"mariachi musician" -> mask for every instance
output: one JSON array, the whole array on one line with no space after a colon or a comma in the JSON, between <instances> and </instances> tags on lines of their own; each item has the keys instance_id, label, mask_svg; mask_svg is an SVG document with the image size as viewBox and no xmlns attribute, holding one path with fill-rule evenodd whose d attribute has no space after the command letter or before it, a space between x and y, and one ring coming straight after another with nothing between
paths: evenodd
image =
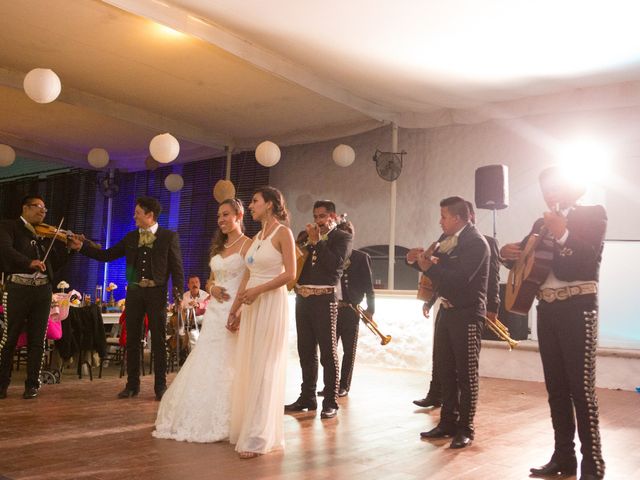
<instances>
[{"instance_id":1,"label":"mariachi musician","mask_svg":"<svg viewBox=\"0 0 640 480\"><path fill-rule=\"evenodd\" d=\"M364 312L368 319L372 319L375 311L375 296L372 277L372 262L370 256L365 252L353 248L345 264L343 274L338 285L337 297L338 301L338 310L336 334L336 340L342 340L343 350L343 357L340 370L338 397L344 397L349 394L355 360L360 319L360 313L357 308L366 296L368 306ZM346 221L338 224L337 228L350 234L354 238L354 228L352 222ZM322 390L318 395L325 395Z\"/></svg>"},{"instance_id":2,"label":"mariachi musician","mask_svg":"<svg viewBox=\"0 0 640 480\"><path fill-rule=\"evenodd\" d=\"M512 266L519 260L531 234L537 234L551 241L541 243L551 247L550 271L538 290L537 325L538 339L554 432L555 445L553 454L549 462L543 466L529 469L533 476L575 475L577 468L574 440L576 425L581 444L581 480L603 479L605 467L601 451L598 405L595 389L596 349L598 325L598 281L607 221L605 209L601 205L580 206L575 203L585 193L585 188L568 179L559 167L550 167L541 172L539 179L544 199L550 210L535 222L530 234L520 243L507 244L501 250L501 254Z\"/></svg>"},{"instance_id":3,"label":"mariachi musician","mask_svg":"<svg viewBox=\"0 0 640 480\"><path fill-rule=\"evenodd\" d=\"M336 340L337 307L336 286L342 274L345 260L350 255L352 239L350 234L336 228L337 218L335 204L329 200L320 200L315 202L313 210L314 223L306 226L308 240L304 247L308 253L295 288L296 294L296 326L298 342L297 346L302 372L301 393L296 401L285 406L285 412L293 412L317 409L316 391L318 372L317 348L320 350L320 361L323 367L325 388L321 418L332 418L337 415L338 373L338 362Z\"/></svg>"},{"instance_id":4,"label":"mariachi musician","mask_svg":"<svg viewBox=\"0 0 640 480\"><path fill-rule=\"evenodd\" d=\"M5 325L1 342L0 361L0 399L6 398L11 376L12 361L16 344L23 327L26 328L28 341L27 348L27 377L25 381L24 399L32 399L37 397L40 384L40 373L44 355L44 342L52 297L52 285L55 273L68 260L70 251L61 243L54 243L55 235L45 239L41 227L47 211L43 198L38 195L27 195L22 201L22 216L16 220L5 220L0 223L0 262L6 281L3 297Z\"/></svg>"}]
</instances>

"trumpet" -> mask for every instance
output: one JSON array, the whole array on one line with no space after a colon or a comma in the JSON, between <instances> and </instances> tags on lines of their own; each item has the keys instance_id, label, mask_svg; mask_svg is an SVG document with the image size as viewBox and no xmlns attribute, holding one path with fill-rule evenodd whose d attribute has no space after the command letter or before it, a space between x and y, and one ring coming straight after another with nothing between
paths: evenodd
<instances>
[{"instance_id":1,"label":"trumpet","mask_svg":"<svg viewBox=\"0 0 640 480\"><path fill-rule=\"evenodd\" d=\"M350 305L351 308L358 314L360 318L371 331L378 336L381 340L381 345L385 345L389 343L393 338L389 335L385 335L380 331L376 322L370 317L365 312L360 305Z\"/></svg>"},{"instance_id":2,"label":"trumpet","mask_svg":"<svg viewBox=\"0 0 640 480\"><path fill-rule=\"evenodd\" d=\"M487 317L485 317L485 323L489 328L499 339L508 343L509 350L513 350L514 347L518 345L519 342L511 338L508 328L499 320L497 319L494 321Z\"/></svg>"}]
</instances>

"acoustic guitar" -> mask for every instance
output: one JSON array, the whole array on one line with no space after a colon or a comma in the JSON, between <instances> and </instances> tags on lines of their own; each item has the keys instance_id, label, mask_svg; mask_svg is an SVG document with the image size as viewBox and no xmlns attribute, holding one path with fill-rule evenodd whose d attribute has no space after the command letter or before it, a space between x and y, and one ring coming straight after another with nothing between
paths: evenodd
<instances>
[{"instance_id":1,"label":"acoustic guitar","mask_svg":"<svg viewBox=\"0 0 640 480\"><path fill-rule=\"evenodd\" d=\"M554 248L553 240L544 233L539 234L532 234L529 238L520 257L510 271L505 290L505 307L507 311L523 314L528 314L540 286L546 279L551 272Z\"/></svg>"}]
</instances>

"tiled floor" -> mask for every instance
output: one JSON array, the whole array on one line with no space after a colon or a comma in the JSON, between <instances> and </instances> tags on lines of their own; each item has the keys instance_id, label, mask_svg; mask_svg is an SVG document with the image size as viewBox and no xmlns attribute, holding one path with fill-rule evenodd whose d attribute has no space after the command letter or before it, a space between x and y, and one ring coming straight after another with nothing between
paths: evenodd
<instances>
[{"instance_id":1,"label":"tiled floor","mask_svg":"<svg viewBox=\"0 0 640 480\"><path fill-rule=\"evenodd\" d=\"M287 446L284 453L267 455L251 460L240 460L229 443L193 444L154 439L151 434L158 404L153 401L152 377L143 377L141 396L127 400L115 399L123 384L113 366L105 379L79 380L68 371L59 385L45 385L38 400L22 401L20 379L17 375L6 400L0 400L0 475L10 479L173 479L186 480L209 479L350 479L358 480L443 479L527 479L529 467L545 463L552 452L552 434L544 386L540 383L482 378L480 388L480 399L476 421L476 440L472 446L461 451L450 450L446 441L427 442L419 439L419 432L435 426L440 412L416 409L410 401L424 394L426 379L422 373L357 366L351 394L342 400L338 419L320 421L319 412L284 417ZM640 479L640 394L625 391L599 390L603 447L608 479ZM295 401L299 384L299 367L291 361L286 400Z\"/></svg>"}]
</instances>

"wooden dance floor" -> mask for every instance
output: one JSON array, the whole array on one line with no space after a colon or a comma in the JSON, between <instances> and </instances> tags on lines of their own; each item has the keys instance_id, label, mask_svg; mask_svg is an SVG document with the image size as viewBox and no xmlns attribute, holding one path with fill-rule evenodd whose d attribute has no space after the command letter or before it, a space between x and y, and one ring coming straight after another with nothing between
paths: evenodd
<instances>
[{"instance_id":1,"label":"wooden dance floor","mask_svg":"<svg viewBox=\"0 0 640 480\"><path fill-rule=\"evenodd\" d=\"M61 384L44 386L38 400L26 401L21 398L22 389L17 375L9 391L9 398L0 401L0 479L173 479L186 480L209 479L350 479L358 480L465 479L527 479L529 467L545 463L552 452L552 434L543 384L482 378L474 444L465 450L450 450L446 440L429 442L419 439L419 433L434 426L440 412L415 408L411 401L425 394L426 379L423 373L378 369L357 365L351 395L342 400L338 419L320 420L319 412L285 416L286 451L241 461L228 443L194 444L154 439L151 435L158 403L153 400L153 378L143 376L141 395L134 399L118 400L115 394L124 386L112 367L107 379L79 379L66 372ZM609 479L640 479L640 394L624 391L599 390L603 451ZM296 400L300 375L297 365L290 361L286 400Z\"/></svg>"}]
</instances>

